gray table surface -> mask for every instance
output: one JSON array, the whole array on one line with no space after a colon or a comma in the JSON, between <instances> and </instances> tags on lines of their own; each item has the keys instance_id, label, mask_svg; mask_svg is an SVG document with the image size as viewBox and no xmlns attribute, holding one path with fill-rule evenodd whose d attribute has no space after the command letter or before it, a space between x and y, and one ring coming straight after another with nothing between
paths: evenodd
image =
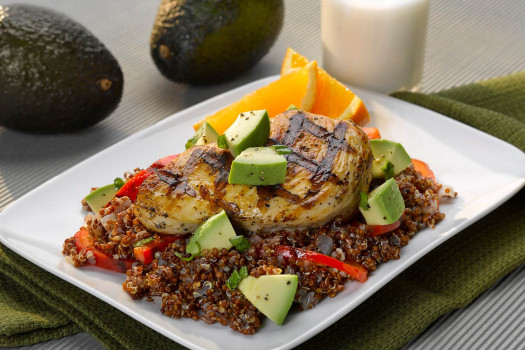
<instances>
[{"instance_id":1,"label":"gray table surface","mask_svg":"<svg viewBox=\"0 0 525 350\"><path fill-rule=\"evenodd\" d=\"M285 48L290 46L311 59L321 60L320 21L320 4L318 0L285 0L285 23L279 38L271 50L256 67L234 80L209 87L193 87L168 81L160 75L150 59L148 48L149 36L159 0L25 0L24 2L47 6L65 13L82 23L101 39L119 60L125 76L125 86L123 98L119 107L111 116L96 126L76 134L45 136L28 135L0 128L0 211L22 195L88 157L176 112L221 93L257 79L278 73ZM426 49L422 91L431 92L471 82L525 70L525 2L521 0L432 0ZM421 334L406 345L405 349L469 348L482 349L525 349L525 267L521 266L465 308L450 313L442 317ZM86 333L76 335L23 348L28 349L97 349L103 346Z\"/></svg>"}]
</instances>

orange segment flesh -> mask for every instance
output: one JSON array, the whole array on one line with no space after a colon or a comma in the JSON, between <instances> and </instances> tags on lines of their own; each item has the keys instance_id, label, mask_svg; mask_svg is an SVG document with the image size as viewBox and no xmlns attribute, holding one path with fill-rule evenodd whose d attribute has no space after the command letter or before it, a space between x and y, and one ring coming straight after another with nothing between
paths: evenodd
<instances>
[{"instance_id":1,"label":"orange segment flesh","mask_svg":"<svg viewBox=\"0 0 525 350\"><path fill-rule=\"evenodd\" d=\"M226 129L234 122L239 114L248 111L266 109L271 117L283 112L292 104L306 111L311 110L316 94L317 80L317 63L313 61L303 67L295 70L289 74L245 96L240 100L224 108L194 125L195 131L205 121L212 125L219 134L223 134Z\"/></svg>"},{"instance_id":2,"label":"orange segment flesh","mask_svg":"<svg viewBox=\"0 0 525 350\"><path fill-rule=\"evenodd\" d=\"M349 89L334 78L329 75L324 69L318 67L317 74L317 92L314 105L310 112L323 115L336 119L351 120L357 124L362 126L369 122L370 118L369 114L362 100ZM292 48L288 48L282 63L281 71L281 75L284 76L302 67L308 63L308 59L296 52Z\"/></svg>"},{"instance_id":3,"label":"orange segment flesh","mask_svg":"<svg viewBox=\"0 0 525 350\"><path fill-rule=\"evenodd\" d=\"M281 71L281 77L289 73L294 69L304 67L309 61L307 58L299 54L291 48L287 48L282 64Z\"/></svg>"}]
</instances>

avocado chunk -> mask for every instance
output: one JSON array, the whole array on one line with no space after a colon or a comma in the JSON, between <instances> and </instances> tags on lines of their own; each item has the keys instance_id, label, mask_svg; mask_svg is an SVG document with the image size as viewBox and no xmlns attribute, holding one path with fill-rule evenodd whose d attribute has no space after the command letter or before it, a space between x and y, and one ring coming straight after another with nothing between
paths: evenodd
<instances>
[{"instance_id":1,"label":"avocado chunk","mask_svg":"<svg viewBox=\"0 0 525 350\"><path fill-rule=\"evenodd\" d=\"M395 180L391 178L368 194L368 202L365 209L360 206L359 208L368 225L386 225L394 223L401 217L404 212L405 207L403 197Z\"/></svg>"},{"instance_id":2,"label":"avocado chunk","mask_svg":"<svg viewBox=\"0 0 525 350\"><path fill-rule=\"evenodd\" d=\"M388 177L386 173L390 172L391 177L395 176L407 168L411 163L411 158L400 143L382 139L374 139L369 141L374 157L372 169L372 174L374 178L383 178ZM393 171L388 169L389 167L393 167Z\"/></svg>"},{"instance_id":3,"label":"avocado chunk","mask_svg":"<svg viewBox=\"0 0 525 350\"><path fill-rule=\"evenodd\" d=\"M231 249L233 245L229 239L236 237L236 234L233 227L224 210L207 219L204 223L199 226L190 239L186 248L186 252L193 255L199 255L202 250L216 248L220 250L221 248Z\"/></svg>"},{"instance_id":4,"label":"avocado chunk","mask_svg":"<svg viewBox=\"0 0 525 350\"><path fill-rule=\"evenodd\" d=\"M277 38L282 26L284 15L284 0L252 0L206 1L162 0L159 5L150 40L150 52L155 64L162 74L170 80L198 85L211 84L231 79L241 74L256 64L269 50Z\"/></svg>"},{"instance_id":5,"label":"avocado chunk","mask_svg":"<svg viewBox=\"0 0 525 350\"><path fill-rule=\"evenodd\" d=\"M35 133L57 133L78 130L97 123L106 117L115 110L122 96L123 84L123 74L117 61L107 48L90 32L80 24L60 13L34 5L13 4L5 7L0 6L0 102L0 123L8 128Z\"/></svg>"},{"instance_id":6,"label":"avocado chunk","mask_svg":"<svg viewBox=\"0 0 525 350\"><path fill-rule=\"evenodd\" d=\"M205 122L198 129L193 137L186 142L185 148L188 149L194 146L199 145L203 145L211 143L217 141L219 134L209 123Z\"/></svg>"},{"instance_id":7,"label":"avocado chunk","mask_svg":"<svg viewBox=\"0 0 525 350\"><path fill-rule=\"evenodd\" d=\"M224 133L230 151L234 157L236 157L247 148L252 147L263 146L268 140L270 132L270 121L269 116L266 110L260 110L256 111L250 111L239 114L236 120Z\"/></svg>"},{"instance_id":8,"label":"avocado chunk","mask_svg":"<svg viewBox=\"0 0 525 350\"><path fill-rule=\"evenodd\" d=\"M115 184L110 184L99 188L87 195L84 199L93 212L98 212L102 208L106 206L115 196L119 189Z\"/></svg>"},{"instance_id":9,"label":"avocado chunk","mask_svg":"<svg viewBox=\"0 0 525 350\"><path fill-rule=\"evenodd\" d=\"M262 313L278 325L282 324L293 302L297 288L298 282L298 276L294 274L284 274L280 275L263 275L256 278L252 276L248 276L241 281L238 287L245 297Z\"/></svg>"},{"instance_id":10,"label":"avocado chunk","mask_svg":"<svg viewBox=\"0 0 525 350\"><path fill-rule=\"evenodd\" d=\"M232 184L249 185L253 185L257 186L282 184L285 180L287 167L287 162L284 156L279 154L273 149L269 147L255 147L247 149L234 159L231 166L228 182Z\"/></svg>"}]
</instances>

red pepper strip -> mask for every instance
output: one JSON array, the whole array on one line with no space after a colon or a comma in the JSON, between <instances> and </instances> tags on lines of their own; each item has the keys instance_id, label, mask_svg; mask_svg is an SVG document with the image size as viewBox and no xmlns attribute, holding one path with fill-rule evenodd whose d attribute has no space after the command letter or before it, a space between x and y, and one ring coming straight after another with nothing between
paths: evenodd
<instances>
[{"instance_id":1,"label":"red pepper strip","mask_svg":"<svg viewBox=\"0 0 525 350\"><path fill-rule=\"evenodd\" d=\"M143 246L134 247L133 252L136 259L140 261L144 264L148 264L152 262L155 254L158 251L163 251L168 245L181 238L181 236L175 235L162 235L158 234L160 235L156 235L155 240L146 244Z\"/></svg>"},{"instance_id":2,"label":"red pepper strip","mask_svg":"<svg viewBox=\"0 0 525 350\"><path fill-rule=\"evenodd\" d=\"M404 218L404 214L403 214L400 219L395 222L391 224L385 225L370 225L368 226L372 229L372 233L369 235L371 236L376 236L392 231L400 226L400 225Z\"/></svg>"},{"instance_id":3,"label":"red pepper strip","mask_svg":"<svg viewBox=\"0 0 525 350\"><path fill-rule=\"evenodd\" d=\"M380 133L378 129L374 127L362 127L362 129L367 135L370 140L375 139L381 139L381 137Z\"/></svg>"},{"instance_id":4,"label":"red pepper strip","mask_svg":"<svg viewBox=\"0 0 525 350\"><path fill-rule=\"evenodd\" d=\"M95 260L94 265L101 268L113 271L124 273L129 269L130 269L134 261L135 260L116 260L111 256L103 252L95 247L94 244L93 238L90 234L86 229L81 229L75 234L74 239L75 245L78 252L83 250L92 252L94 256Z\"/></svg>"},{"instance_id":5,"label":"red pepper strip","mask_svg":"<svg viewBox=\"0 0 525 350\"><path fill-rule=\"evenodd\" d=\"M156 169L165 167L166 166L174 159L177 157L178 157L179 154L174 154L176 155L172 155L164 157L158 160L151 165L150 168L156 168Z\"/></svg>"},{"instance_id":6,"label":"red pepper strip","mask_svg":"<svg viewBox=\"0 0 525 350\"><path fill-rule=\"evenodd\" d=\"M425 162L412 158L412 162L416 171L420 173L425 177L430 179L437 185L436 179L434 174L433 172Z\"/></svg>"},{"instance_id":7,"label":"red pepper strip","mask_svg":"<svg viewBox=\"0 0 525 350\"><path fill-rule=\"evenodd\" d=\"M167 165L174 159L179 155L177 154L162 158L153 163L150 167L141 171L134 176L122 186L115 196L120 197L125 196L129 197L132 202L136 200L138 189L143 182L147 178L154 173L155 169L161 168Z\"/></svg>"},{"instance_id":8,"label":"red pepper strip","mask_svg":"<svg viewBox=\"0 0 525 350\"><path fill-rule=\"evenodd\" d=\"M125 196L129 197L132 202L136 200L138 189L145 179L154 173L148 170L149 169L145 169L137 173L120 188L115 197L121 197Z\"/></svg>"},{"instance_id":9,"label":"red pepper strip","mask_svg":"<svg viewBox=\"0 0 525 350\"><path fill-rule=\"evenodd\" d=\"M276 247L276 253L281 254L286 258L293 258L304 259L319 264L334 268L344 272L361 282L367 281L367 270L362 265L355 263L346 263L323 254L312 251L286 246L280 245Z\"/></svg>"}]
</instances>

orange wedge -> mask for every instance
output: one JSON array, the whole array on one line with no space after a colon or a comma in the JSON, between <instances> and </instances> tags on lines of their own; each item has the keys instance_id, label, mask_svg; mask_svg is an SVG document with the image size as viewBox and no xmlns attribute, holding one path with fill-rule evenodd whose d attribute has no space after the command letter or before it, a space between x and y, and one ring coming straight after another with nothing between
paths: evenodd
<instances>
[{"instance_id":1,"label":"orange wedge","mask_svg":"<svg viewBox=\"0 0 525 350\"><path fill-rule=\"evenodd\" d=\"M314 104L310 112L323 115L336 119L351 120L357 124L362 126L368 123L370 119L369 114L362 100L349 89L334 78L329 75L324 69L318 67L317 72L317 91ZM281 72L281 76L285 76L308 64L309 60L292 49L288 48L282 63Z\"/></svg>"},{"instance_id":2,"label":"orange wedge","mask_svg":"<svg viewBox=\"0 0 525 350\"><path fill-rule=\"evenodd\" d=\"M205 121L212 125L219 134L223 134L226 129L234 122L239 114L248 111L266 109L271 117L283 112L292 104L306 111L310 111L315 101L317 82L317 64L315 60L302 67L295 69L288 74L269 84L245 96L240 100L207 117L193 126L196 130Z\"/></svg>"},{"instance_id":3,"label":"orange wedge","mask_svg":"<svg viewBox=\"0 0 525 350\"><path fill-rule=\"evenodd\" d=\"M283 60L281 68L281 77L289 73L294 69L303 67L308 64L309 60L292 49L288 47Z\"/></svg>"}]
</instances>

